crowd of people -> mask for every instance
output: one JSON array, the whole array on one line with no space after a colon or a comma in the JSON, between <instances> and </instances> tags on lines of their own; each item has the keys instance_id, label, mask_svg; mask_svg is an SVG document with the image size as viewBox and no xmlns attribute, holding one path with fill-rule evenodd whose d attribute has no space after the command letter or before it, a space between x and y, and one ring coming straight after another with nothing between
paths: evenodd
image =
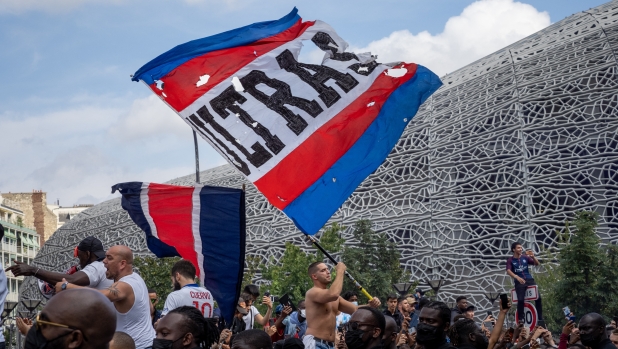
<instances>
[{"instance_id":1,"label":"crowd of people","mask_svg":"<svg viewBox=\"0 0 618 349\"><path fill-rule=\"evenodd\" d=\"M530 329L521 322L510 328L505 327L506 316L511 306L511 301L501 302L497 319L490 315L480 322L475 321L475 309L464 295L458 297L452 310L445 303L428 299L420 289L402 296L394 294L388 295L384 307L379 299L373 298L365 305L359 305L359 295L354 291L343 292L343 282L346 266L342 262L335 265L336 277L332 280L330 268L324 263L316 262L308 266L308 276L314 284L302 300L281 302L276 306L268 293L262 294L257 285L246 285L241 292L231 323L222 319L210 291L195 283L196 268L189 261L179 260L169 271L174 290L166 297L162 312L155 309L159 298L133 270L133 253L127 246L113 246L105 251L101 242L93 237L87 237L75 248L75 255L79 260L79 267L61 274L17 262L5 270L17 276L33 276L40 280L42 292L48 292L50 299L35 319L17 318L16 323L25 340L25 349L62 349L66 348L119 349L308 349L589 349L614 349L618 347L618 332L614 320L609 326L601 315L593 313L582 316L578 325L572 320L567 322L560 334L553 334L541 325ZM507 264L508 272L519 285L535 285L527 266L539 263L530 252L524 256L521 244L513 243L513 256ZM0 297L7 283L3 270L0 274ZM267 309L262 315L256 306L258 301Z\"/></svg>"}]
</instances>

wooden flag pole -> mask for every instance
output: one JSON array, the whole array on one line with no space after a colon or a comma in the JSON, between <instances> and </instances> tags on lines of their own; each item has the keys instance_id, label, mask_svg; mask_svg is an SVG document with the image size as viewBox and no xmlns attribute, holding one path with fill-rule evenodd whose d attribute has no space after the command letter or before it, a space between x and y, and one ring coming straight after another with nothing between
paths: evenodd
<instances>
[{"instance_id":1,"label":"wooden flag pole","mask_svg":"<svg viewBox=\"0 0 618 349\"><path fill-rule=\"evenodd\" d=\"M305 234L309 240L310 241L329 259L335 264L339 263L319 244L319 243L315 237ZM370 300L374 299L346 269L345 274L351 281L352 281L362 294L366 296L369 300Z\"/></svg>"}]
</instances>

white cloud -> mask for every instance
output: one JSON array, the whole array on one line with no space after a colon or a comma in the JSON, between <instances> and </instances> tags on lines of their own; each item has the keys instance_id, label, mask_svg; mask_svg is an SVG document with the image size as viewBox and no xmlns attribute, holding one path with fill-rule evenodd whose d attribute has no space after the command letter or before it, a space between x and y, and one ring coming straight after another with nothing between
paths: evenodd
<instances>
[{"instance_id":1,"label":"white cloud","mask_svg":"<svg viewBox=\"0 0 618 349\"><path fill-rule=\"evenodd\" d=\"M424 31L414 35L407 30L393 32L389 36L370 43L364 48L350 48L354 52L370 52L378 55L378 60L383 63L402 61L413 62L426 66L440 76L458 69L542 29L550 25L550 18L548 12L540 12L530 5L510 0L481 0L473 3L466 7L460 15L450 18L445 25L443 32L436 35Z\"/></svg>"},{"instance_id":2,"label":"white cloud","mask_svg":"<svg viewBox=\"0 0 618 349\"><path fill-rule=\"evenodd\" d=\"M171 134L183 138L190 134L190 128L175 112L156 96L154 94L146 98L135 100L126 116L118 119L117 122L110 127L110 134L120 140L127 141L142 139L158 135L167 135Z\"/></svg>"}]
</instances>

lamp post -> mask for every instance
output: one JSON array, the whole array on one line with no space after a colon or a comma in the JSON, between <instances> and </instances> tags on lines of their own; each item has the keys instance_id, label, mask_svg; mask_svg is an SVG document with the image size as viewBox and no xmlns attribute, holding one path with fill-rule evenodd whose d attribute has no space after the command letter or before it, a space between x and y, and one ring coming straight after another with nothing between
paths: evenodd
<instances>
[{"instance_id":1,"label":"lamp post","mask_svg":"<svg viewBox=\"0 0 618 349\"><path fill-rule=\"evenodd\" d=\"M499 292L487 292L489 293L484 293L485 296L490 303L492 308L493 308L495 301L499 298L500 294Z\"/></svg>"},{"instance_id":2,"label":"lamp post","mask_svg":"<svg viewBox=\"0 0 618 349\"><path fill-rule=\"evenodd\" d=\"M32 317L33 312L38 306L41 302L41 300L35 299L27 299L21 301L25 308L28 309L29 313L28 317Z\"/></svg>"},{"instance_id":3,"label":"lamp post","mask_svg":"<svg viewBox=\"0 0 618 349\"><path fill-rule=\"evenodd\" d=\"M4 308L2 314L0 314L0 322L3 326L5 322L5 321L11 319L10 315L17 305L19 303L11 301L6 301L4 305ZM14 323L13 325L12 323L7 326L9 330L8 347L10 349L12 346L12 340L14 328Z\"/></svg>"},{"instance_id":4,"label":"lamp post","mask_svg":"<svg viewBox=\"0 0 618 349\"><path fill-rule=\"evenodd\" d=\"M441 279L437 279L433 280L428 280L427 283L432 289L434 291L436 298L437 301L438 299L438 293L441 287L445 285L446 281L447 280Z\"/></svg>"},{"instance_id":5,"label":"lamp post","mask_svg":"<svg viewBox=\"0 0 618 349\"><path fill-rule=\"evenodd\" d=\"M405 283L398 283L392 284L393 288L398 292L400 296L404 296L404 295L408 294L408 293L410 289L413 285L413 283L407 282Z\"/></svg>"}]
</instances>

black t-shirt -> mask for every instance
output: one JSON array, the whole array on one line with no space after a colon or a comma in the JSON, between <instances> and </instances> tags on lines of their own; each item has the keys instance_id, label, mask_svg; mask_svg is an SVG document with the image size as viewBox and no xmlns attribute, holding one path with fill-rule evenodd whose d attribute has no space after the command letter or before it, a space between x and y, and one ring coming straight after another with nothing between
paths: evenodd
<instances>
[{"instance_id":1,"label":"black t-shirt","mask_svg":"<svg viewBox=\"0 0 618 349\"><path fill-rule=\"evenodd\" d=\"M605 338L597 345L592 347L591 349L616 349L616 347L609 339Z\"/></svg>"}]
</instances>

